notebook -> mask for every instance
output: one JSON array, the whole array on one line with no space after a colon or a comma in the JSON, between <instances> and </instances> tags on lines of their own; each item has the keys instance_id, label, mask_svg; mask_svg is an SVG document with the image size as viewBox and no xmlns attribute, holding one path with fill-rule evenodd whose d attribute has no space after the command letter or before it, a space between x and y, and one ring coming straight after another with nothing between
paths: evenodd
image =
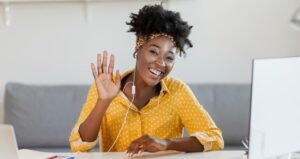
<instances>
[{"instance_id":1,"label":"notebook","mask_svg":"<svg viewBox=\"0 0 300 159\"><path fill-rule=\"evenodd\" d=\"M57 156L54 153L42 152L25 149L19 150L18 149L17 143L13 127L10 125L0 125L0 157L4 159L44 159L53 158L53 156Z\"/></svg>"}]
</instances>

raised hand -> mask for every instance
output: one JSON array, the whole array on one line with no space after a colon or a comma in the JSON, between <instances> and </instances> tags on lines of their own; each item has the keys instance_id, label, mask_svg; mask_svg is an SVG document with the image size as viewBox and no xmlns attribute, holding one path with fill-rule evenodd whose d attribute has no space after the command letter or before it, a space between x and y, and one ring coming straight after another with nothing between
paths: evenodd
<instances>
[{"instance_id":1,"label":"raised hand","mask_svg":"<svg viewBox=\"0 0 300 159\"><path fill-rule=\"evenodd\" d=\"M121 78L120 74L118 70L116 72L116 77L114 81L112 78L113 77L114 65L115 59L113 53L110 57L109 65L107 65L108 59L108 54L105 50L103 54L103 60L100 53L97 56L97 71L93 63L91 63L91 68L95 81L97 87L98 97L101 100L111 100L115 97L116 97L120 89L121 83Z\"/></svg>"}]
</instances>

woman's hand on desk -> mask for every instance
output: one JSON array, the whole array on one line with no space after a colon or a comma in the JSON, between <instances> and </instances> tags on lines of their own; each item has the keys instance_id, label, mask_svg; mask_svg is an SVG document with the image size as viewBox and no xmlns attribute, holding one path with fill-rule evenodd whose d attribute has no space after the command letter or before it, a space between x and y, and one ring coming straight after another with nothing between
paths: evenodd
<instances>
[{"instance_id":1,"label":"woman's hand on desk","mask_svg":"<svg viewBox=\"0 0 300 159\"><path fill-rule=\"evenodd\" d=\"M130 158L131 157L135 154L142 152L155 152L167 150L169 142L167 141L169 140L160 139L153 136L147 135L145 135L141 137L132 142L129 146L127 150L127 154Z\"/></svg>"},{"instance_id":2,"label":"woman's hand on desk","mask_svg":"<svg viewBox=\"0 0 300 159\"><path fill-rule=\"evenodd\" d=\"M120 74L118 70L116 72L116 79L114 82L112 78L114 70L114 56L113 54L110 56L109 65L107 65L108 61L108 55L106 51L104 51L103 56L103 60L100 53L97 56L97 70L93 63L91 63L91 68L95 81L99 98L101 100L112 100L118 93L120 89L121 82L121 78Z\"/></svg>"}]
</instances>

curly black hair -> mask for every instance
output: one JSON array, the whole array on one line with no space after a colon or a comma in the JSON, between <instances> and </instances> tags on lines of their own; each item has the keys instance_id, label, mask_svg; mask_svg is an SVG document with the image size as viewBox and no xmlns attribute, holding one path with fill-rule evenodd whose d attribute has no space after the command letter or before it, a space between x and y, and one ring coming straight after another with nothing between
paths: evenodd
<instances>
[{"instance_id":1,"label":"curly black hair","mask_svg":"<svg viewBox=\"0 0 300 159\"><path fill-rule=\"evenodd\" d=\"M185 46L186 44L189 48L193 46L191 42L188 38L191 31L192 26L189 26L187 22L182 20L179 12L175 12L164 9L161 5L147 5L140 9L138 13L139 14L131 13L130 18L131 18L130 22L125 23L130 26L128 32L135 32L136 36L142 35L143 36L148 36L152 34L159 33L164 33L173 37L177 48L178 46L181 57L182 53L186 57Z\"/></svg>"}]
</instances>

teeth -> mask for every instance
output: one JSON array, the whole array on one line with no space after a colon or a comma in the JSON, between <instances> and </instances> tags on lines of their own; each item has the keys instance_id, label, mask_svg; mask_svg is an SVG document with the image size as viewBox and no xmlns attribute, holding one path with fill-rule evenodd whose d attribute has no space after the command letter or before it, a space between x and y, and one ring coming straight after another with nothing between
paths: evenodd
<instances>
[{"instance_id":1,"label":"teeth","mask_svg":"<svg viewBox=\"0 0 300 159\"><path fill-rule=\"evenodd\" d=\"M162 72L159 71L154 69L150 68L150 72L156 75L157 76L159 76Z\"/></svg>"}]
</instances>

